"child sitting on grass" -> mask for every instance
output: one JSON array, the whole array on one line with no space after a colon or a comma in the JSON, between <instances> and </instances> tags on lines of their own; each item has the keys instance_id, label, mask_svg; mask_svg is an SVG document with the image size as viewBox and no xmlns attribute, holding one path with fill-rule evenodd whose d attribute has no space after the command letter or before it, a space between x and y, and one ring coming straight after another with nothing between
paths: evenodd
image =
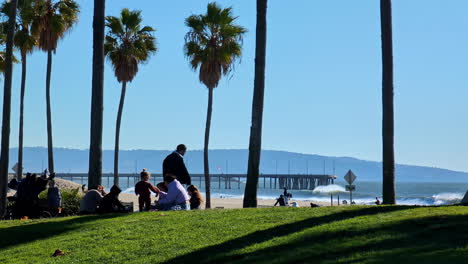
<instances>
[{"instance_id":1,"label":"child sitting on grass","mask_svg":"<svg viewBox=\"0 0 468 264\"><path fill-rule=\"evenodd\" d=\"M190 197L190 209L192 210L196 210L201 209L201 205L203 202L203 198L199 190L196 186L192 185L190 185L189 187L188 185L187 191Z\"/></svg>"},{"instance_id":2,"label":"child sitting on grass","mask_svg":"<svg viewBox=\"0 0 468 264\"><path fill-rule=\"evenodd\" d=\"M150 173L145 169L144 168L140 174L141 178L141 180L135 186L135 194L140 196L139 197L139 210L140 212L145 211L149 211L151 207L151 192L158 193L160 191L149 182L150 177Z\"/></svg>"}]
</instances>

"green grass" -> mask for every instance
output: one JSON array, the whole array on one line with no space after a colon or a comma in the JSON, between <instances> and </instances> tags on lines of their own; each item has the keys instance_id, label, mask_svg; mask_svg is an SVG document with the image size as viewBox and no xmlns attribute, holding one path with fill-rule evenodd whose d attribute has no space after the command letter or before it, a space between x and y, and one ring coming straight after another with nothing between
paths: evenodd
<instances>
[{"instance_id":1,"label":"green grass","mask_svg":"<svg viewBox=\"0 0 468 264\"><path fill-rule=\"evenodd\" d=\"M0 263L434 263L468 263L468 207L457 206L445 207L374 206L370 207L285 208L175 212L155 212L118 215L75 217L48 220L8 221L0 222ZM54 258L50 257L56 248L66 252L66 256Z\"/></svg>"}]
</instances>

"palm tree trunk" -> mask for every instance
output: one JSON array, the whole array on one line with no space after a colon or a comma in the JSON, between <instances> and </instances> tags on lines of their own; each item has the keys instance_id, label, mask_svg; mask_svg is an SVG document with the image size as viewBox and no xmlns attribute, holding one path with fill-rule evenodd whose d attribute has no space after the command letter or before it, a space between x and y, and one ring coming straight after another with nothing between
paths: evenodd
<instances>
[{"instance_id":1,"label":"palm tree trunk","mask_svg":"<svg viewBox=\"0 0 468 264\"><path fill-rule=\"evenodd\" d=\"M52 50L49 50L47 54L47 66L46 89L46 100L47 124L47 128L48 150L48 169L50 173L55 173L54 166L53 147L52 126L51 108L50 97L50 85L51 79L52 57Z\"/></svg>"},{"instance_id":2,"label":"palm tree trunk","mask_svg":"<svg viewBox=\"0 0 468 264\"><path fill-rule=\"evenodd\" d=\"M118 186L119 184L119 174L118 170L119 156L119 147L120 131L122 114L123 110L126 91L126 82L122 82L122 88L120 101L119 105L117 118L116 125L115 149L114 152L114 185Z\"/></svg>"},{"instance_id":3,"label":"palm tree trunk","mask_svg":"<svg viewBox=\"0 0 468 264\"><path fill-rule=\"evenodd\" d=\"M213 88L208 88L209 93L208 100L207 115L205 131L204 150L204 169L205 183L206 197L206 201L205 208L209 209L210 207L211 209L211 193L210 189L211 183L209 168L209 157L208 153L209 149L209 144L210 132L212 112L213 96Z\"/></svg>"},{"instance_id":4,"label":"palm tree trunk","mask_svg":"<svg viewBox=\"0 0 468 264\"><path fill-rule=\"evenodd\" d=\"M91 115L90 134L89 166L88 177L88 188L96 188L97 186L102 184L102 148L103 122L104 74L104 46L105 24L105 0L94 0L94 7L93 30L93 66L92 89Z\"/></svg>"},{"instance_id":5,"label":"palm tree trunk","mask_svg":"<svg viewBox=\"0 0 468 264\"><path fill-rule=\"evenodd\" d=\"M11 102L12 79L13 69L12 61L13 55L13 40L15 29L15 24L17 5L17 0L12 0L10 14L8 24L8 28L6 44L5 66L4 79L3 107L2 122L2 132L0 158L0 219L2 219L6 213L7 201L7 189L8 175L9 159L10 137Z\"/></svg>"},{"instance_id":6,"label":"palm tree trunk","mask_svg":"<svg viewBox=\"0 0 468 264\"><path fill-rule=\"evenodd\" d=\"M383 204L396 204L395 193L395 170L394 147L394 113L393 70L393 55L392 32L392 17L391 0L381 0L380 5L381 16L382 60L383 69L382 70L382 99L383 111L382 128L383 150Z\"/></svg>"},{"instance_id":7,"label":"palm tree trunk","mask_svg":"<svg viewBox=\"0 0 468 264\"><path fill-rule=\"evenodd\" d=\"M243 206L246 207L257 207L257 190L260 167L261 149L262 129L264 97L265 79L266 55L267 25L267 0L257 0L257 17L256 40L255 78L254 83L254 90L252 110L252 119L249 149L247 180L244 197Z\"/></svg>"},{"instance_id":8,"label":"palm tree trunk","mask_svg":"<svg viewBox=\"0 0 468 264\"><path fill-rule=\"evenodd\" d=\"M22 69L21 85L20 106L20 111L19 132L18 154L18 166L17 173L18 179L22 179L23 171L23 135L24 107L24 103L25 89L26 79L27 61L27 57L26 53L22 52L21 51Z\"/></svg>"}]
</instances>

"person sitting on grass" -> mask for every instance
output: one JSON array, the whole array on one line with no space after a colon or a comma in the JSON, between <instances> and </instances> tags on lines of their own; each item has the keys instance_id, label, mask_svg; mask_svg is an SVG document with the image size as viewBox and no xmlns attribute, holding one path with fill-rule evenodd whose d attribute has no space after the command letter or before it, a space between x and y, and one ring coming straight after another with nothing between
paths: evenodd
<instances>
[{"instance_id":1,"label":"person sitting on grass","mask_svg":"<svg viewBox=\"0 0 468 264\"><path fill-rule=\"evenodd\" d=\"M84 196L80 203L80 214L91 214L96 213L96 212L98 208L99 204L103 198L103 193L105 193L104 188L104 187L100 185L95 189L90 189Z\"/></svg>"},{"instance_id":2,"label":"person sitting on grass","mask_svg":"<svg viewBox=\"0 0 468 264\"><path fill-rule=\"evenodd\" d=\"M284 195L280 195L280 197L279 197L274 205L275 206L277 206L279 203L279 206L286 206L285 199L284 200Z\"/></svg>"},{"instance_id":3,"label":"person sitting on grass","mask_svg":"<svg viewBox=\"0 0 468 264\"><path fill-rule=\"evenodd\" d=\"M187 189L187 191L190 197L190 210L196 210L201 209L201 205L203 201L203 198L199 190L196 186L192 185L190 185Z\"/></svg>"},{"instance_id":4,"label":"person sitting on grass","mask_svg":"<svg viewBox=\"0 0 468 264\"><path fill-rule=\"evenodd\" d=\"M165 192L167 193L168 191L167 187L165 183L166 182L161 182L156 185L156 186L160 191Z\"/></svg>"},{"instance_id":5,"label":"person sitting on grass","mask_svg":"<svg viewBox=\"0 0 468 264\"><path fill-rule=\"evenodd\" d=\"M139 204L139 210L140 212L145 211L149 211L151 208L151 192L157 193L160 191L149 182L150 177L150 173L145 169L144 168L140 174L141 180L135 186L135 194L140 197L139 198L138 200Z\"/></svg>"},{"instance_id":6,"label":"person sitting on grass","mask_svg":"<svg viewBox=\"0 0 468 264\"><path fill-rule=\"evenodd\" d=\"M56 185L54 180L50 180L49 182L49 186L47 194L47 200L49 209L55 214L60 213L60 212L62 205L62 197L61 193L59 189Z\"/></svg>"},{"instance_id":7,"label":"person sitting on grass","mask_svg":"<svg viewBox=\"0 0 468 264\"><path fill-rule=\"evenodd\" d=\"M98 212L101 213L109 213L122 212L126 212L127 210L126 209L119 200L118 197L121 192L121 190L118 186L114 185L111 189L109 193L104 196L99 204Z\"/></svg>"},{"instance_id":8,"label":"person sitting on grass","mask_svg":"<svg viewBox=\"0 0 468 264\"><path fill-rule=\"evenodd\" d=\"M187 204L190 198L181 183L177 180L175 175L170 174L166 174L164 177L164 182L167 187L168 191L166 192L160 191L159 193L160 197L158 203L159 209L164 211L173 210L189 210L191 205Z\"/></svg>"}]
</instances>

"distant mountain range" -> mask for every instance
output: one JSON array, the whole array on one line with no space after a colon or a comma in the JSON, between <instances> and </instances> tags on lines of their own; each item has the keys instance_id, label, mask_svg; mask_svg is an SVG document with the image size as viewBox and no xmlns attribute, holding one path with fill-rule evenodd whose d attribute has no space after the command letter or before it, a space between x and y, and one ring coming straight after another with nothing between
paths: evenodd
<instances>
[{"instance_id":1,"label":"distant mountain range","mask_svg":"<svg viewBox=\"0 0 468 264\"><path fill-rule=\"evenodd\" d=\"M261 172L267 174L289 174L336 174L340 180L350 168L362 181L381 181L381 162L368 161L347 157L332 157L295 153L282 151L262 150ZM396 172L397 181L418 182L468 182L468 173L429 167L406 165L396 165ZM139 171L144 167L153 173L160 173L162 161L171 151L157 150L121 150L120 155L120 172L127 173ZM210 170L212 174L222 173L245 174L247 168L248 150L210 150ZM88 171L88 150L57 148L54 153L56 171L66 173L82 173ZM24 165L25 171L39 172L47 167L47 149L42 147L26 147L24 151ZM192 150L187 153L185 160L190 173L203 173L203 150ZM113 150L105 150L103 156L103 172L109 173L113 171ZM10 152L10 169L16 162L17 148L12 148Z\"/></svg>"}]
</instances>

